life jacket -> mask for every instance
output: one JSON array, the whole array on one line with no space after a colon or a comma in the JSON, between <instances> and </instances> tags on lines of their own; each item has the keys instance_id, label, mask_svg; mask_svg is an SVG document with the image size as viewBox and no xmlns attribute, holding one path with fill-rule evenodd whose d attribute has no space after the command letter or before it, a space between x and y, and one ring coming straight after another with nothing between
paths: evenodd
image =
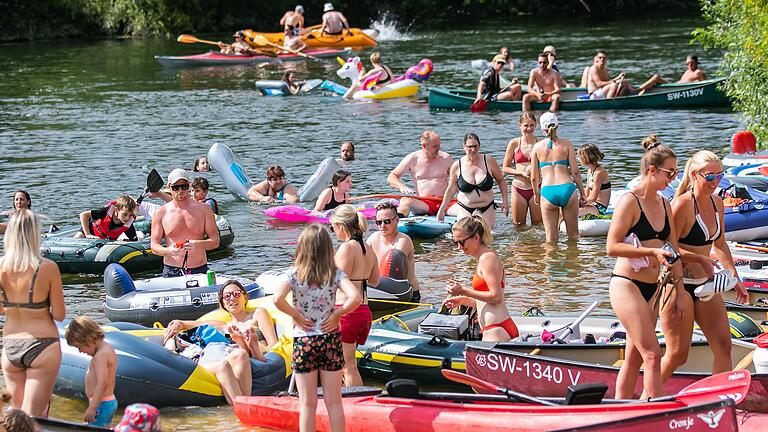
<instances>
[{"instance_id":1,"label":"life jacket","mask_svg":"<svg viewBox=\"0 0 768 432\"><path fill-rule=\"evenodd\" d=\"M201 201L201 202L207 205L211 206L212 203L212 208L215 214L218 215L219 213L219 208L218 204L216 200L212 198L206 198Z\"/></svg>"},{"instance_id":2,"label":"life jacket","mask_svg":"<svg viewBox=\"0 0 768 432\"><path fill-rule=\"evenodd\" d=\"M112 217L117 209L115 200L109 203L106 217L96 220L91 219L91 230L93 233L101 238L115 240L123 233L127 231L132 225L135 219L134 216L126 223L121 226L112 227Z\"/></svg>"}]
</instances>

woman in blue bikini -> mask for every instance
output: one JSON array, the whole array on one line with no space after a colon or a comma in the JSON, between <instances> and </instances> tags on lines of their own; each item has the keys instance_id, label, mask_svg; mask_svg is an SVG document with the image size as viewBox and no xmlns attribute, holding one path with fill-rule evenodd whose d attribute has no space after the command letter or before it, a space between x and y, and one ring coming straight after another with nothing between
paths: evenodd
<instances>
[{"instance_id":1,"label":"woman in blue bikini","mask_svg":"<svg viewBox=\"0 0 768 432\"><path fill-rule=\"evenodd\" d=\"M579 203L583 198L584 192L573 146L571 141L557 136L558 119L552 112L546 112L540 118L541 131L547 136L533 147L531 163L533 167L531 182L534 189L534 200L541 205L543 222L546 234L546 241L551 244L558 240L558 231L561 213L567 229L568 239L578 238L578 213ZM574 194L578 189L579 195Z\"/></svg>"}]
</instances>

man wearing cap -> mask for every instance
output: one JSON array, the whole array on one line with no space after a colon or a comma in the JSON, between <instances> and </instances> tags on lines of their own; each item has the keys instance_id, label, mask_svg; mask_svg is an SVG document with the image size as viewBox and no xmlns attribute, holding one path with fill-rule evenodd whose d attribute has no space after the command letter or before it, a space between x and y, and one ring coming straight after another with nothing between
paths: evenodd
<instances>
[{"instance_id":1,"label":"man wearing cap","mask_svg":"<svg viewBox=\"0 0 768 432\"><path fill-rule=\"evenodd\" d=\"M576 87L575 83L565 81L560 72L558 67L556 63L557 54L555 49L552 45L548 45L543 48L543 53L547 55L548 63L548 69L552 69L558 72L559 82L560 88L571 87Z\"/></svg>"},{"instance_id":2,"label":"man wearing cap","mask_svg":"<svg viewBox=\"0 0 768 432\"><path fill-rule=\"evenodd\" d=\"M232 37L236 40L231 44L225 44L222 42L217 42L221 53L225 54L246 55L250 55L258 50L253 49L244 39L244 35L242 31L237 31Z\"/></svg>"},{"instance_id":3,"label":"man wearing cap","mask_svg":"<svg viewBox=\"0 0 768 432\"><path fill-rule=\"evenodd\" d=\"M336 35L342 35L344 29L346 29L348 35L353 35L349 28L349 24L345 16L340 12L334 10L333 4L329 2L324 4L324 13L322 18L321 35L327 35L331 36Z\"/></svg>"},{"instance_id":4,"label":"man wearing cap","mask_svg":"<svg viewBox=\"0 0 768 432\"><path fill-rule=\"evenodd\" d=\"M610 80L607 65L607 51L600 50L596 52L593 60L593 64L590 68L588 73L587 86L590 99L606 99L629 94L633 89L626 80L624 73L621 73L614 78Z\"/></svg>"},{"instance_id":5,"label":"man wearing cap","mask_svg":"<svg viewBox=\"0 0 768 432\"><path fill-rule=\"evenodd\" d=\"M531 70L527 84L528 88L527 92L522 99L523 111L531 111L531 106L532 102L551 102L549 111L554 112L558 109L560 101L560 82L561 78L556 70L548 68L548 59L547 54L541 53L538 57L538 68Z\"/></svg>"},{"instance_id":6,"label":"man wearing cap","mask_svg":"<svg viewBox=\"0 0 768 432\"><path fill-rule=\"evenodd\" d=\"M478 85L477 93L475 103L481 99L490 100L494 95L497 100L520 100L522 92L522 87L515 78L511 84L501 91L499 74L506 64L507 60L505 56L501 54L497 54L493 59L491 67L484 72Z\"/></svg>"},{"instance_id":7,"label":"man wearing cap","mask_svg":"<svg viewBox=\"0 0 768 432\"><path fill-rule=\"evenodd\" d=\"M287 11L281 19L279 24L284 26L284 31L286 35L299 36L304 28L304 7L298 4L293 11Z\"/></svg>"},{"instance_id":8,"label":"man wearing cap","mask_svg":"<svg viewBox=\"0 0 768 432\"><path fill-rule=\"evenodd\" d=\"M206 251L217 248L219 244L219 234L212 209L207 205L192 198L188 173L182 169L175 169L168 175L168 186L171 191L172 200L161 207L155 212L152 219L151 234L151 248L154 254L162 256L164 265L163 277L174 277L189 274L206 273L208 269Z\"/></svg>"}]
</instances>

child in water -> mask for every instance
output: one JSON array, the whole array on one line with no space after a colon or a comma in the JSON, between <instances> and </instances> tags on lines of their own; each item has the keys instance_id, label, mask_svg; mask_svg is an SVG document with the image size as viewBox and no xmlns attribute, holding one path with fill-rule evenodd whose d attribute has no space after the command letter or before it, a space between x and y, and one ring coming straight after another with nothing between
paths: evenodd
<instances>
[{"instance_id":1,"label":"child in water","mask_svg":"<svg viewBox=\"0 0 768 432\"><path fill-rule=\"evenodd\" d=\"M117 357L114 348L104 340L104 333L98 324L91 317L81 316L72 320L68 326L65 337L68 344L91 357L85 380L85 389L89 404L84 416L84 421L89 424L101 427L110 427L118 406L114 393L116 376Z\"/></svg>"}]
</instances>

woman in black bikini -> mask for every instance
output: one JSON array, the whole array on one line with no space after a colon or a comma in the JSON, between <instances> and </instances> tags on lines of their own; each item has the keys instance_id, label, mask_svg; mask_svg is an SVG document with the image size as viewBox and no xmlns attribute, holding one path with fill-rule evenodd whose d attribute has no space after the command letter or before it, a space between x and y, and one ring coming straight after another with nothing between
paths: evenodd
<instances>
[{"instance_id":1,"label":"woman in black bikini","mask_svg":"<svg viewBox=\"0 0 768 432\"><path fill-rule=\"evenodd\" d=\"M351 172L344 170L337 170L332 177L332 186L330 186L321 193L318 198L315 205L314 210L318 212L330 210L344 204L348 203L350 190L351 190L352 182Z\"/></svg>"},{"instance_id":2,"label":"woman in black bikini","mask_svg":"<svg viewBox=\"0 0 768 432\"><path fill-rule=\"evenodd\" d=\"M66 311L63 296L61 276L57 264L41 257L40 250L40 233L42 229L39 219L30 209L16 210L9 222L4 241L5 254L0 259L0 311L6 315L3 337L2 367L6 385L12 396L12 406L35 416L45 416L61 362L61 351L58 331L54 320L61 321L65 318Z\"/></svg>"},{"instance_id":3,"label":"woman in black bikini","mask_svg":"<svg viewBox=\"0 0 768 432\"><path fill-rule=\"evenodd\" d=\"M695 296L693 291L713 277L715 261L710 256L710 250L714 251L721 265L732 273L733 277L738 277L731 253L724 236L724 208L722 199L714 193L723 175L723 169L719 158L711 151L699 151L693 155L686 165L685 173L672 204L672 212L678 232L680 251L683 265L684 289L682 296L686 306L681 320L677 321L662 310L661 319L667 347L661 363L662 379L667 379L676 369L687 361L692 337L694 319L708 339L713 355L712 373L728 372L732 367L730 326L723 300L718 293L706 301ZM736 285L737 301L748 302L748 293L739 280Z\"/></svg>"},{"instance_id":4,"label":"woman in black bikini","mask_svg":"<svg viewBox=\"0 0 768 432\"><path fill-rule=\"evenodd\" d=\"M501 208L504 215L509 216L508 203L508 189L502 172L498 164L492 156L480 153L480 142L478 136L473 133L467 133L464 138L463 145L466 155L453 163L450 169L448 185L444 195L442 203L437 213L437 220L442 221L446 213L454 215L459 219L470 216L475 213L481 214L491 227L495 224L497 203L495 203L493 189L494 181L500 187L502 198ZM455 194L458 201L450 209L446 209L448 203L452 201Z\"/></svg>"},{"instance_id":5,"label":"woman in black bikini","mask_svg":"<svg viewBox=\"0 0 768 432\"><path fill-rule=\"evenodd\" d=\"M534 144L540 140L535 136L536 122L535 114L529 112L523 112L518 121L521 137L510 140L507 146L503 162L503 172L514 177L510 194L510 201L513 224L525 225L527 214L530 212L531 224L542 224L541 206L533 200L534 193L530 178L532 170L531 159L531 154Z\"/></svg>"},{"instance_id":6,"label":"woman in black bikini","mask_svg":"<svg viewBox=\"0 0 768 432\"><path fill-rule=\"evenodd\" d=\"M617 377L616 388L616 398L632 398L640 367L644 364L644 393L650 397L661 396L663 392L660 362L661 350L655 332L658 311L655 307L658 288L658 279L661 266L671 267L671 282L679 292L670 306L670 316L678 320L685 304L680 301L682 290L682 269L679 261L671 265L666 260L673 254L661 249L667 240L677 251L677 237L669 204L656 193L666 188L677 173L675 153L659 143L654 134L641 142L646 151L640 162L642 178L637 187L626 194L617 205L607 237L606 248L607 255L618 258L610 281L609 292L612 308L627 331L626 357Z\"/></svg>"}]
</instances>

